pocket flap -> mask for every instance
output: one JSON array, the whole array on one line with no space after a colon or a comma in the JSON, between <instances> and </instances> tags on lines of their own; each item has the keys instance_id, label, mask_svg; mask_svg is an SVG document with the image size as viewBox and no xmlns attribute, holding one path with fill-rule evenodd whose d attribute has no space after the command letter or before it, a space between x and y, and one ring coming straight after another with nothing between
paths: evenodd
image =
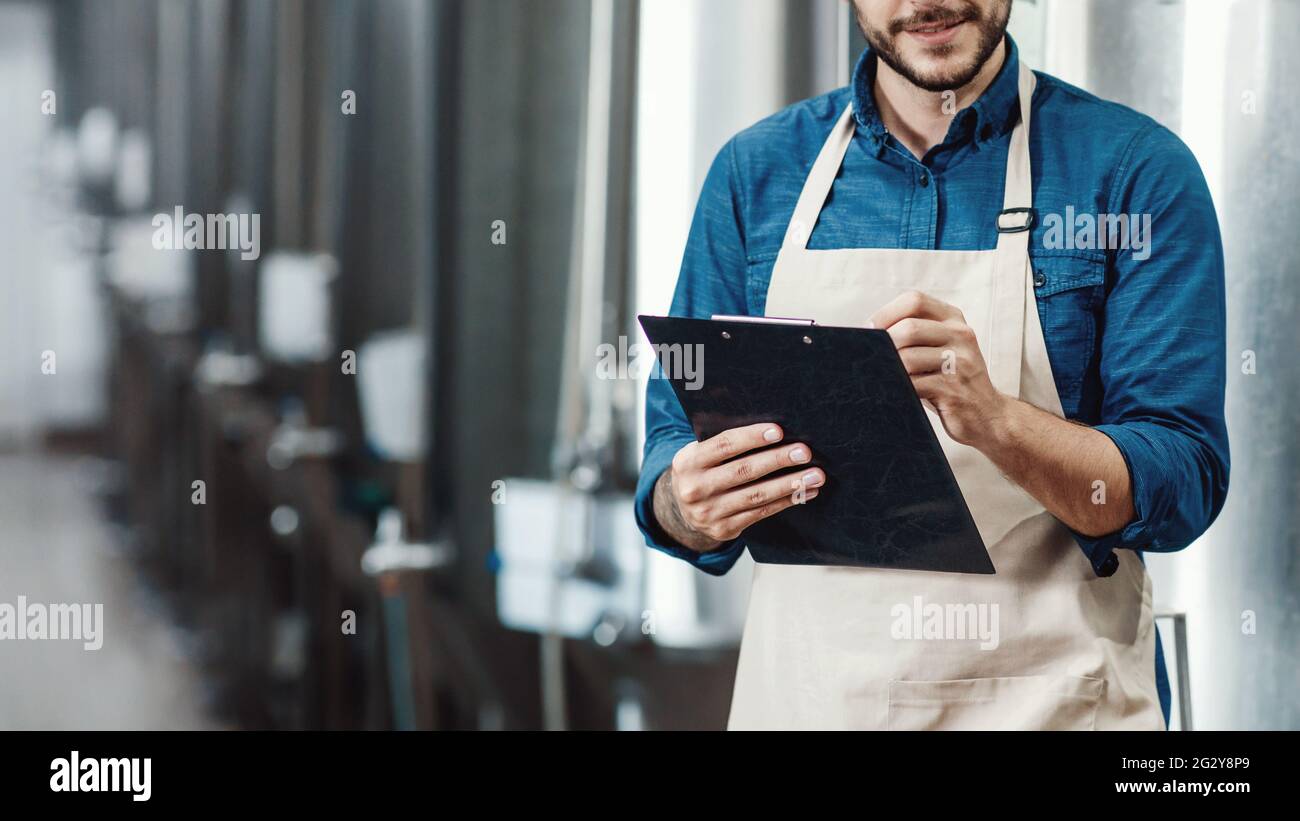
<instances>
[{"instance_id":1,"label":"pocket flap","mask_svg":"<svg viewBox=\"0 0 1300 821\"><path fill-rule=\"evenodd\" d=\"M1036 296L1042 298L1078 288L1102 285L1105 280L1105 258L1101 253L1072 252L1067 254L1048 254L1040 252L1031 255L1031 264L1033 272Z\"/></svg>"},{"instance_id":2,"label":"pocket flap","mask_svg":"<svg viewBox=\"0 0 1300 821\"><path fill-rule=\"evenodd\" d=\"M890 681L888 727L893 730L1089 730L1094 728L1096 712L1105 688L1104 679L1063 675L985 678L939 681Z\"/></svg>"}]
</instances>

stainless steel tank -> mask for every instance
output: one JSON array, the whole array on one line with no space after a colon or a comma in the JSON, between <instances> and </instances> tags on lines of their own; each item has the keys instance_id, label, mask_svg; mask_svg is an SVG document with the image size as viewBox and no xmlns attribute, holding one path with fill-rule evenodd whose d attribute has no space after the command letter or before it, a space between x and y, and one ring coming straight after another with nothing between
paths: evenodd
<instances>
[{"instance_id":1,"label":"stainless steel tank","mask_svg":"<svg viewBox=\"0 0 1300 821\"><path fill-rule=\"evenodd\" d=\"M1158 608L1186 612L1191 699L1196 729L1298 729L1300 725L1300 586L1300 371L1296 361L1295 318L1300 312L1300 200L1300 104L1290 88L1300 73L1300 4L1289 0L1185 0L1090 0L1086 14L1086 88L1100 96L1134 106L1175 130L1196 153L1213 191L1225 247L1228 323L1226 404L1232 455L1231 487L1225 509L1208 533L1182 553L1148 556ZM1172 650L1171 634L1163 632L1167 653Z\"/></svg>"}]
</instances>

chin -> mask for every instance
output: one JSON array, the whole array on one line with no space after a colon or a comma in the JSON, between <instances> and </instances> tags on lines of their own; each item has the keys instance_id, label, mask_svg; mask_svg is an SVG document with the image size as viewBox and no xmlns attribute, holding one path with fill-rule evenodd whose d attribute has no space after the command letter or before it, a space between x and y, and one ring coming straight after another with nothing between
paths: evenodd
<instances>
[{"instance_id":1,"label":"chin","mask_svg":"<svg viewBox=\"0 0 1300 821\"><path fill-rule=\"evenodd\" d=\"M929 90L940 90L957 87L970 80L971 69L977 58L975 47L957 47L949 46L907 49L902 53L902 57L917 79L924 80Z\"/></svg>"},{"instance_id":2,"label":"chin","mask_svg":"<svg viewBox=\"0 0 1300 821\"><path fill-rule=\"evenodd\" d=\"M962 59L921 59L910 62L918 78L925 81L925 87L933 91L955 89L970 81L969 73L970 58Z\"/></svg>"},{"instance_id":3,"label":"chin","mask_svg":"<svg viewBox=\"0 0 1300 821\"><path fill-rule=\"evenodd\" d=\"M930 46L920 44L902 42L899 51L905 59L918 68L928 71L949 71L970 65L977 58L978 42L959 42Z\"/></svg>"}]
</instances>

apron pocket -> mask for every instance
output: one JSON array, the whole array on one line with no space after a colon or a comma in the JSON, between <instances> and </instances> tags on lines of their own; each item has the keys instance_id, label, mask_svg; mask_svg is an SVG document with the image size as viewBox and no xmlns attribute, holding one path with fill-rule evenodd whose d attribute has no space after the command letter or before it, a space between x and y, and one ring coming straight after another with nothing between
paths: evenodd
<instances>
[{"instance_id":1,"label":"apron pocket","mask_svg":"<svg viewBox=\"0 0 1300 821\"><path fill-rule=\"evenodd\" d=\"M888 730L1092 730L1105 685L1103 679L1062 675L986 678L940 681L891 681L889 685Z\"/></svg>"}]
</instances>

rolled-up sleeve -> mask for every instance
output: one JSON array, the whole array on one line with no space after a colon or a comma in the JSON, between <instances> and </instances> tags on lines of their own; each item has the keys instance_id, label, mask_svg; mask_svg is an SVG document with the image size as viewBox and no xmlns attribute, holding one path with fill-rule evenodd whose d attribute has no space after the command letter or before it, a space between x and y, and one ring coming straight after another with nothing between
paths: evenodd
<instances>
[{"instance_id":1,"label":"rolled-up sleeve","mask_svg":"<svg viewBox=\"0 0 1300 821\"><path fill-rule=\"evenodd\" d=\"M1173 133L1153 123L1132 140L1110 198L1110 214L1127 214L1133 230L1148 230L1145 250L1130 238L1130 248L1114 250L1101 329L1099 372L1104 393L1098 429L1111 438L1124 457L1130 474L1136 518L1119 532L1097 539L1075 535L1099 572L1113 564L1112 551L1121 548L1174 552L1188 545L1208 528L1224 505L1228 487L1229 451L1224 409L1226 361L1224 259L1217 219L1208 187L1191 152Z\"/></svg>"},{"instance_id":2,"label":"rolled-up sleeve","mask_svg":"<svg viewBox=\"0 0 1300 821\"><path fill-rule=\"evenodd\" d=\"M708 318L714 314L742 315L748 313L745 298L746 256L741 216L742 208L736 184L735 142L729 142L716 157L707 176L694 215L670 312L673 316ZM739 539L708 553L696 552L678 544L659 527L653 509L654 485L680 448L696 439L671 387L656 364L647 388L646 415L646 438L635 503L636 518L649 546L685 560L707 572L718 576L730 570L745 548Z\"/></svg>"}]
</instances>

